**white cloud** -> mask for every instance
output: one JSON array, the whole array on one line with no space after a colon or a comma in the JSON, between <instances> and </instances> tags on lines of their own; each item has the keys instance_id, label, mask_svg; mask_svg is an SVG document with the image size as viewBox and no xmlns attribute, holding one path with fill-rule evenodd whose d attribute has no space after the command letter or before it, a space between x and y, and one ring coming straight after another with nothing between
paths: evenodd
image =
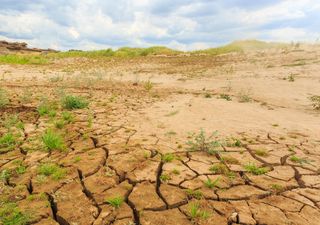
<instances>
[{"instance_id":1,"label":"white cloud","mask_svg":"<svg viewBox=\"0 0 320 225\"><path fill-rule=\"evenodd\" d=\"M137 1L129 0L108 1L90 0L72 0L68 1L56 0L42 0L32 1L28 4L22 4L17 0L13 0L0 9L0 35L6 39L26 41L35 47L58 47L62 49L76 48L81 49L89 49L128 46L140 46L163 45L183 50L197 49L210 47L237 39L257 38L278 41L304 40L309 41L320 37L320 2L309 0L284 0L265 2L253 2L249 0L236 1L230 0L226 1L220 0L215 1L203 0L177 0L173 2L168 0L141 0Z\"/></svg>"}]
</instances>

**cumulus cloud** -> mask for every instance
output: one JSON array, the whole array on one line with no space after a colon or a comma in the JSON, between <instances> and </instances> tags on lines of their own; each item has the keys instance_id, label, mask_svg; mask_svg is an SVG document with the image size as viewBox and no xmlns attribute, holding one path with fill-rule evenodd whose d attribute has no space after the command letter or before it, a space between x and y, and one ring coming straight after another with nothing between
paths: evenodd
<instances>
[{"instance_id":1,"label":"cumulus cloud","mask_svg":"<svg viewBox=\"0 0 320 225\"><path fill-rule=\"evenodd\" d=\"M67 1L59 0L0 0L0 38L2 39L28 42L32 46L37 47L65 49L91 49L127 46L144 47L155 45L162 45L183 50L205 48L227 43L237 39L252 39L257 38L270 41L313 41L320 37L320 2L309 0L265 0L261 1L241 0L218 0L214 1L208 0L122 0L114 1L92 0L71 0Z\"/></svg>"}]
</instances>

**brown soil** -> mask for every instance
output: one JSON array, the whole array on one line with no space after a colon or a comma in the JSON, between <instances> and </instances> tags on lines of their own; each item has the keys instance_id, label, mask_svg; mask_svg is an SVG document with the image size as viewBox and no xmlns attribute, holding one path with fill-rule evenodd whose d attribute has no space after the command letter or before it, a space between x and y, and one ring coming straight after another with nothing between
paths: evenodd
<instances>
[{"instance_id":1,"label":"brown soil","mask_svg":"<svg viewBox=\"0 0 320 225\"><path fill-rule=\"evenodd\" d=\"M10 171L10 176L4 176L0 183L1 202L15 202L22 211L31 213L30 224L115 224L119 225L222 224L318 224L320 216L320 124L319 111L313 109L309 97L320 94L319 58L320 50L317 46L305 46L298 50L270 50L262 52L251 52L218 56L151 57L127 59L72 59L58 60L52 64L39 66L20 66L0 65L1 87L6 91L11 103L0 109L0 117L3 122L12 115L16 115L24 123L23 127L5 127L5 123L1 123L0 137L8 133L14 134L17 139L13 149L0 145L0 174ZM75 116L72 122L64 125L60 130L53 125L62 118L60 100L62 93L81 96L89 100L89 108L69 111ZM215 130L222 146L212 154L199 151L189 151L187 143L191 132L199 133L201 128L209 135ZM65 147L63 151L57 150L45 151L41 137L48 128L63 136ZM39 175L39 166L45 163L55 163L63 169L64 173L60 179ZM38 115L37 108L43 98L47 98L49 102L56 102L56 116ZM266 168L263 174L254 174L244 167L248 164ZM109 203L116 197L124 200L118 207ZM19 166L24 166L25 172L16 172ZM205 185L209 180L217 182L212 186ZM163 160L170 154L174 155L173 159ZM242 144L232 144L236 139ZM289 81L290 74L295 80Z\"/></svg>"}]
</instances>

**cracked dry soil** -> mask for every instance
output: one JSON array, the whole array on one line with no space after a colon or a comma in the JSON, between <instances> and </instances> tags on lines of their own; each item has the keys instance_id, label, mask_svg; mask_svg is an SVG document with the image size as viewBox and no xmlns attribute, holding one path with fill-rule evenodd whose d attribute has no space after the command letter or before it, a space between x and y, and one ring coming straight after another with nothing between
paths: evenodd
<instances>
[{"instance_id":1,"label":"cracked dry soil","mask_svg":"<svg viewBox=\"0 0 320 225\"><path fill-rule=\"evenodd\" d=\"M146 90L143 85L125 81L99 81L90 85L85 81L75 84L75 80L71 79L61 82L54 82L28 77L23 80L10 78L1 82L10 97L10 103L0 110L0 117L3 121L15 114L24 127L6 127L2 122L0 132L0 137L9 132L17 138L11 149L6 145L0 146L0 167L2 178L0 184L1 204L14 203L21 213L28 215L28 224L95 225L113 224L118 225L223 224L280 224L319 224L320 216L320 145L313 136L283 133L282 135L268 130L256 132L245 131L233 133L233 137L241 141L241 145L233 145L223 144L221 150L210 155L205 152L189 151L186 144L187 137L173 132L169 136L165 124L153 125L153 108L156 104L165 102L180 96L192 95L193 98L203 101L202 92L188 89L171 89L160 85L150 91ZM51 103L60 98L61 90L67 93L84 97L90 101L88 108L72 110L73 120L59 129L54 124L63 117L62 110L58 100L55 115L40 116L37 110L40 101L45 95ZM41 138L44 132L50 128L63 137L65 146L63 150L45 150ZM39 167L45 164L57 165L60 175L44 175L39 172ZM249 164L268 169L262 174L253 173L244 167ZM26 103L20 99L30 90L32 99ZM207 180L218 181L213 186L206 185ZM118 205L111 204L110 200L120 198ZM176 115L165 115L163 120L169 120ZM167 154L174 156L169 160L163 160ZM197 131L184 125L185 131ZM257 102L246 104L261 107ZM143 129L154 125L154 129ZM14 74L16 68L10 68ZM211 131L217 129L213 125Z\"/></svg>"}]
</instances>

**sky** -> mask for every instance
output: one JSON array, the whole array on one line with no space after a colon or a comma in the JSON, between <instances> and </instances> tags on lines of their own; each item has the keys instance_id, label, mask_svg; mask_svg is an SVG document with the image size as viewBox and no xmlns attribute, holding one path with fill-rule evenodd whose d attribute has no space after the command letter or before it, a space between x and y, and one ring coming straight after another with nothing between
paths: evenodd
<instances>
[{"instance_id":1,"label":"sky","mask_svg":"<svg viewBox=\"0 0 320 225\"><path fill-rule=\"evenodd\" d=\"M219 46L236 40L253 39L287 42L295 41L308 42L318 41L320 37L320 0L0 0L0 40L27 42L31 47L52 48L60 50L77 49L87 50L111 48L115 49L123 46L138 47L146 47L159 45L181 50L193 50Z\"/></svg>"}]
</instances>

